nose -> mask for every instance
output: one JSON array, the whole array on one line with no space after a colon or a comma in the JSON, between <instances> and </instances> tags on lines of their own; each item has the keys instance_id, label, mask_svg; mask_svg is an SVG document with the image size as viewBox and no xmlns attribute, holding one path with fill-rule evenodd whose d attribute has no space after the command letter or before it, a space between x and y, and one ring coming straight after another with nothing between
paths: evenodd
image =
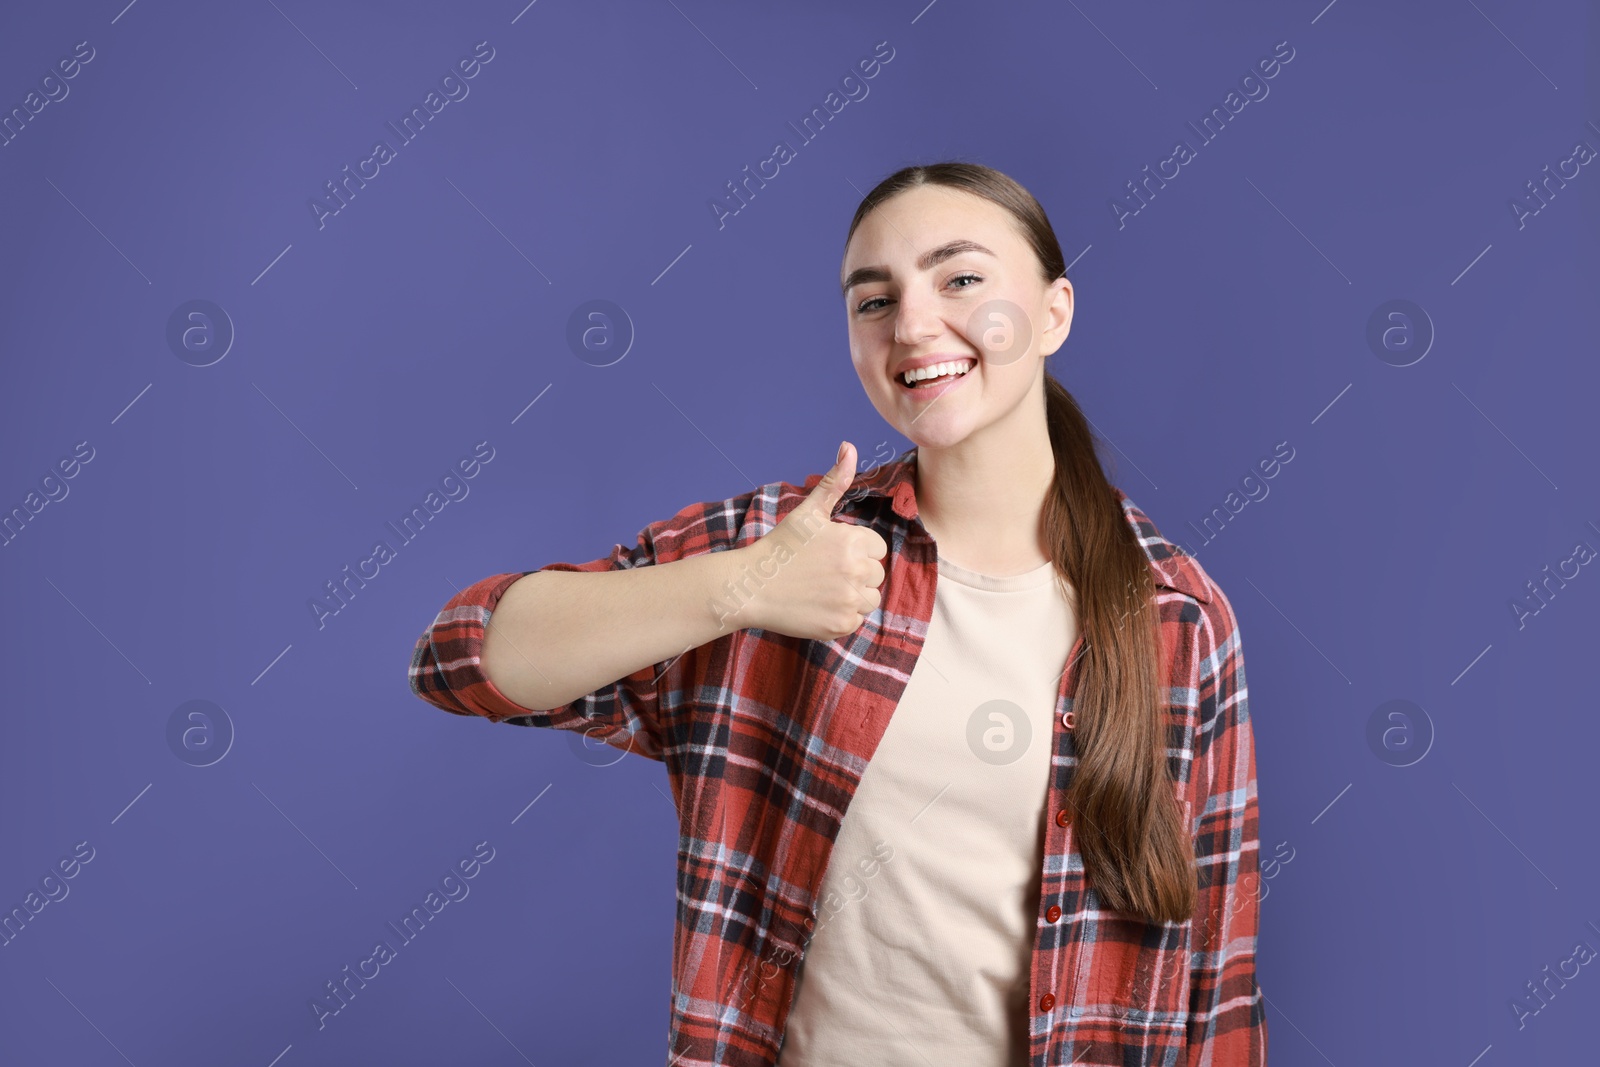
<instances>
[{"instance_id":1,"label":"nose","mask_svg":"<svg viewBox=\"0 0 1600 1067\"><path fill-rule=\"evenodd\" d=\"M903 346L912 347L938 335L942 327L935 301L931 295L903 292L898 299L898 308L895 319L894 341Z\"/></svg>"}]
</instances>

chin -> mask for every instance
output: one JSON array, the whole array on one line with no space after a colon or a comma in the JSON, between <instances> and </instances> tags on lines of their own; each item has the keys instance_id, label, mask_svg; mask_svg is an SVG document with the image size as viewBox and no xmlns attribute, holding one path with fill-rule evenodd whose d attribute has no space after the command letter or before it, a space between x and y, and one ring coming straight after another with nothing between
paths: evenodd
<instances>
[{"instance_id":1,"label":"chin","mask_svg":"<svg viewBox=\"0 0 1600 1067\"><path fill-rule=\"evenodd\" d=\"M920 417L906 411L898 402L900 398L892 394L885 396L874 394L872 398L874 406L885 422L915 445L930 448L944 448L956 443L968 436L972 430L964 414L953 407L942 410L943 405L935 404Z\"/></svg>"},{"instance_id":2,"label":"chin","mask_svg":"<svg viewBox=\"0 0 1600 1067\"><path fill-rule=\"evenodd\" d=\"M930 450L940 450L954 447L970 435L965 431L936 432L930 433L920 432L920 425L911 428L914 432L906 435L917 447Z\"/></svg>"},{"instance_id":3,"label":"chin","mask_svg":"<svg viewBox=\"0 0 1600 1067\"><path fill-rule=\"evenodd\" d=\"M916 446L929 449L942 449L951 447L966 439L974 430L963 418L950 419L935 411L905 425L896 425L896 429Z\"/></svg>"}]
</instances>

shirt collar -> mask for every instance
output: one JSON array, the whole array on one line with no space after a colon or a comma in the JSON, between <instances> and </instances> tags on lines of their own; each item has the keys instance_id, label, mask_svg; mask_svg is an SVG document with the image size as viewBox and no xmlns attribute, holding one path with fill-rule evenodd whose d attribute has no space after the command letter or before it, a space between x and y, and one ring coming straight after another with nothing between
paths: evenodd
<instances>
[{"instance_id":1,"label":"shirt collar","mask_svg":"<svg viewBox=\"0 0 1600 1067\"><path fill-rule=\"evenodd\" d=\"M1132 527L1150 566L1156 584L1184 594L1201 603L1209 603L1211 599L1207 580L1191 556L1163 537L1152 521L1128 496L1120 487L1112 486L1126 519ZM854 502L874 497L888 499L893 512L908 521L918 518L914 479L917 448L913 446L895 458L855 477L844 498L844 507L852 507ZM811 475L804 486L809 491L820 481L821 475Z\"/></svg>"}]
</instances>

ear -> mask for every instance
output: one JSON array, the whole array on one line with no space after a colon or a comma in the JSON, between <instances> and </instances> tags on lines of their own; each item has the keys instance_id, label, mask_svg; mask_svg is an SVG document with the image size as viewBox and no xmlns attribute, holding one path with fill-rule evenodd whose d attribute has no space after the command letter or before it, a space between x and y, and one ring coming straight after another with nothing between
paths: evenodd
<instances>
[{"instance_id":1,"label":"ear","mask_svg":"<svg viewBox=\"0 0 1600 1067\"><path fill-rule=\"evenodd\" d=\"M1040 337L1041 355L1047 356L1053 354L1065 341L1070 331L1074 307L1074 294L1071 282L1064 276L1053 281L1046 292L1045 317L1045 327Z\"/></svg>"}]
</instances>

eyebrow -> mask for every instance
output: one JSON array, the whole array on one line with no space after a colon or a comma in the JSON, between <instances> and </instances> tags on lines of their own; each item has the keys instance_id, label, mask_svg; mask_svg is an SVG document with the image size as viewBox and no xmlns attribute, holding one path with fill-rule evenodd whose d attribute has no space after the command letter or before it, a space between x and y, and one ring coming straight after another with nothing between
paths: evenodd
<instances>
[{"instance_id":1,"label":"eyebrow","mask_svg":"<svg viewBox=\"0 0 1600 1067\"><path fill-rule=\"evenodd\" d=\"M994 256L991 250L969 239L956 239L920 254L916 264L920 271L927 271L939 263L958 255L969 252L977 252ZM890 275L886 267L879 266L857 268L845 278L840 291L845 295L855 286L871 282L890 281Z\"/></svg>"}]
</instances>

